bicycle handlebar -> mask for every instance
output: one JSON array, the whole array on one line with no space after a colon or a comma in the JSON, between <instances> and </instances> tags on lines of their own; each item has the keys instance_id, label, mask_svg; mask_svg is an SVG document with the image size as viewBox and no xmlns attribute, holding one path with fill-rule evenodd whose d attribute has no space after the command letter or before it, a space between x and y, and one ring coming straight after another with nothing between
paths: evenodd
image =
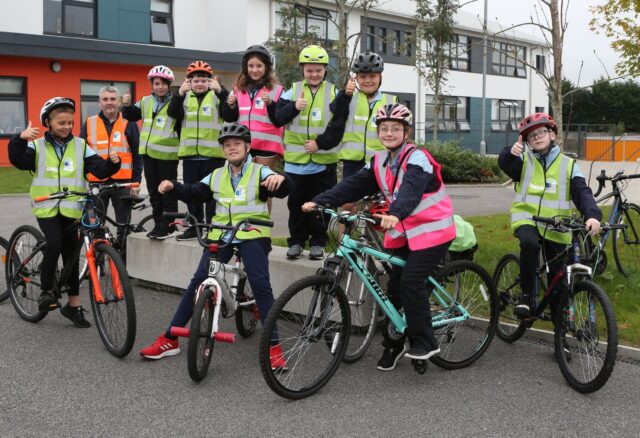
<instances>
[{"instance_id":1,"label":"bicycle handlebar","mask_svg":"<svg viewBox=\"0 0 640 438\"><path fill-rule=\"evenodd\" d=\"M582 219L571 217L556 217L548 218L537 216L533 216L532 221L543 223L549 225L554 229L558 231L583 230L585 229L585 224ZM623 229L628 226L625 224L615 224L601 223L600 227L602 231L617 229Z\"/></svg>"},{"instance_id":2,"label":"bicycle handlebar","mask_svg":"<svg viewBox=\"0 0 640 438\"><path fill-rule=\"evenodd\" d=\"M34 202L41 202L49 200L62 199L72 196L96 196L104 192L124 188L130 188L139 187L140 183L136 182L132 182L130 183L114 183L102 185L93 185L86 192L74 191L70 191L67 187L63 187L63 191L47 195L39 196L34 198Z\"/></svg>"},{"instance_id":3,"label":"bicycle handlebar","mask_svg":"<svg viewBox=\"0 0 640 438\"><path fill-rule=\"evenodd\" d=\"M625 175L623 171L619 171L613 176L606 176L606 170L602 169L600 174L596 178L599 184L598 190L594 195L594 197L598 197L605 186L605 181L610 181L613 183L624 180L631 179L636 179L640 178L640 174L635 174Z\"/></svg>"},{"instance_id":4,"label":"bicycle handlebar","mask_svg":"<svg viewBox=\"0 0 640 438\"><path fill-rule=\"evenodd\" d=\"M324 213L337 218L339 222L344 223L348 223L353 222L359 220L363 220L371 223L375 225L380 225L381 219L378 217L374 217L368 212L361 212L353 214L349 211L344 211L339 213L331 208L325 207L321 205L318 205L310 211Z\"/></svg>"}]
</instances>

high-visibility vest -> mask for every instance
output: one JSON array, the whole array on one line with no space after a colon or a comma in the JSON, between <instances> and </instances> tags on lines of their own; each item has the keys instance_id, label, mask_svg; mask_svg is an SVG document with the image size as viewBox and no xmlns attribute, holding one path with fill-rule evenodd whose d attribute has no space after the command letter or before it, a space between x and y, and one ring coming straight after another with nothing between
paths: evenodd
<instances>
[{"instance_id":1,"label":"high-visibility vest","mask_svg":"<svg viewBox=\"0 0 640 438\"><path fill-rule=\"evenodd\" d=\"M141 99L140 107L143 118L143 122L140 137L139 154L148 156L155 159L168 161L169 160L178 160L178 153L179 139L178 135L175 131L176 120L167 115L169 98L163 105L154 117L153 112L154 101L153 96L146 96Z\"/></svg>"},{"instance_id":2,"label":"high-visibility vest","mask_svg":"<svg viewBox=\"0 0 640 438\"><path fill-rule=\"evenodd\" d=\"M117 120L113 123L111 133L107 134L107 129L102 118L97 115L88 118L86 122L87 136L87 141L94 151L104 159L108 159L109 152L116 152L120 158L121 162L120 170L109 178L116 180L131 180L133 176L133 158L125 133L125 131L128 125L128 121L124 120L121 113L119 113ZM104 181L96 177L91 173L87 173L88 180L93 182Z\"/></svg>"},{"instance_id":3,"label":"high-visibility vest","mask_svg":"<svg viewBox=\"0 0 640 438\"><path fill-rule=\"evenodd\" d=\"M251 133L251 149L276 153L283 156L283 138L284 127L275 127L268 116L267 106L260 96L263 92L268 92L272 101L277 102L283 90L282 85L278 85L270 90L264 87L257 92L252 101L247 90L242 90L237 93L237 101L239 112L238 122L247 127Z\"/></svg>"},{"instance_id":4,"label":"high-visibility vest","mask_svg":"<svg viewBox=\"0 0 640 438\"><path fill-rule=\"evenodd\" d=\"M314 140L326 130L328 124L331 119L330 104L335 97L336 87L331 83L324 80L313 95L305 80L292 85L292 99L296 100L300 97L304 97L307 101L307 107L285 127L284 138L285 162L296 164L306 164L312 161L319 164L335 164L338 160L337 147L330 150L319 149L316 153L310 154L305 151L304 146L306 140Z\"/></svg>"},{"instance_id":5,"label":"high-visibility vest","mask_svg":"<svg viewBox=\"0 0 640 438\"><path fill-rule=\"evenodd\" d=\"M575 161L563 154L559 154L545 171L540 160L536 159L531 150L527 148L524 157L521 180L515 183L516 196L511 208L511 227L514 232L521 226L526 224L537 226L540 233L544 238L558 243L571 244L571 234L567 232L563 233L546 228L544 224L538 224L532 220L533 215L545 217L551 217L559 215L569 216L572 210L570 192L570 181Z\"/></svg>"},{"instance_id":6,"label":"high-visibility vest","mask_svg":"<svg viewBox=\"0 0 640 438\"><path fill-rule=\"evenodd\" d=\"M243 220L250 218L270 220L267 202L260 201L259 194L261 169L263 166L252 162L246 168L235 190L231 182L231 175L228 161L224 166L215 170L211 175L210 186L215 201L215 213L212 219L212 224L234 225ZM270 227L252 225L250 231L237 231L236 238L240 240L246 240L271 236ZM213 228L208 235L209 240L218 240L223 236L223 231Z\"/></svg>"},{"instance_id":7,"label":"high-visibility vest","mask_svg":"<svg viewBox=\"0 0 640 438\"><path fill-rule=\"evenodd\" d=\"M81 137L75 137L67 143L65 151L62 158L58 158L53 145L42 137L34 141L36 154L35 159L36 167L30 190L32 210L36 218L44 218L53 217L59 214L69 218L79 219L82 214L82 203L72 198L57 200L49 200L35 203L34 198L60 192L65 186L70 191L86 191L89 186L84 174L84 159L86 147L86 142Z\"/></svg>"},{"instance_id":8,"label":"high-visibility vest","mask_svg":"<svg viewBox=\"0 0 640 438\"><path fill-rule=\"evenodd\" d=\"M413 144L407 144L401 152L400 161L403 165L396 171L397 175L393 173L389 164L384 166L387 156L386 152L380 152L375 155L374 162L374 171L378 185L386 199L392 204L401 184L407 168L408 155L412 153L424 153L433 167L434 173L440 188L435 192L422 194L421 201L406 219L401 221L392 229L385 233L384 244L385 248L400 248L408 243L410 250L420 250L440 245L453 240L456 236L456 232L451 201L445 189L441 174L441 165L424 149L417 149Z\"/></svg>"},{"instance_id":9,"label":"high-visibility vest","mask_svg":"<svg viewBox=\"0 0 640 438\"><path fill-rule=\"evenodd\" d=\"M179 158L184 158L198 156L224 158L224 151L218 142L218 138L222 124L219 114L218 106L219 102L216 94L209 89L200 103L196 94L191 91L187 92L183 105L185 116L182 125L180 137L180 144L178 154Z\"/></svg>"},{"instance_id":10,"label":"high-visibility vest","mask_svg":"<svg viewBox=\"0 0 640 438\"><path fill-rule=\"evenodd\" d=\"M356 91L351 100L349 107L349 115L340 147L339 156L339 160L358 161L366 160L367 163L379 151L385 150L377 135L376 114L379 108L389 103L397 103L397 97L389 94L383 93L381 99L377 101L371 109L368 100L364 93Z\"/></svg>"}]
</instances>

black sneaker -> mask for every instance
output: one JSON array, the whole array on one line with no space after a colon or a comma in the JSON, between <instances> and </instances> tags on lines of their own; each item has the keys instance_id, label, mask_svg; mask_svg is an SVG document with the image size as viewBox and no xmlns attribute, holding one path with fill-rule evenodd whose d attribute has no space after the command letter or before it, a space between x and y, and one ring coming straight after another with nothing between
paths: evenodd
<instances>
[{"instance_id":1,"label":"black sneaker","mask_svg":"<svg viewBox=\"0 0 640 438\"><path fill-rule=\"evenodd\" d=\"M303 250L302 246L298 244L293 244L295 245L290 246L288 250L286 255L288 259L296 259L301 257Z\"/></svg>"},{"instance_id":2,"label":"black sneaker","mask_svg":"<svg viewBox=\"0 0 640 438\"><path fill-rule=\"evenodd\" d=\"M192 240L197 238L197 231L196 227L189 227L182 233L176 236L176 240L183 241Z\"/></svg>"},{"instance_id":3,"label":"black sneaker","mask_svg":"<svg viewBox=\"0 0 640 438\"><path fill-rule=\"evenodd\" d=\"M432 350L428 351L421 348L413 347L407 351L405 355L407 358L419 360L427 360L441 352L440 348L436 348Z\"/></svg>"},{"instance_id":4,"label":"black sneaker","mask_svg":"<svg viewBox=\"0 0 640 438\"><path fill-rule=\"evenodd\" d=\"M163 240L175 235L176 231L175 232L175 227L163 226L158 227L158 228L156 232L151 238L157 240Z\"/></svg>"},{"instance_id":5,"label":"black sneaker","mask_svg":"<svg viewBox=\"0 0 640 438\"><path fill-rule=\"evenodd\" d=\"M385 348L377 364L377 369L383 371L392 371L395 367L397 363L406 353L408 348L405 343L402 348Z\"/></svg>"},{"instance_id":6,"label":"black sneaker","mask_svg":"<svg viewBox=\"0 0 640 438\"><path fill-rule=\"evenodd\" d=\"M156 226L154 226L152 230L147 233L146 236L148 238L154 239L156 234L158 230L158 227Z\"/></svg>"},{"instance_id":7,"label":"black sneaker","mask_svg":"<svg viewBox=\"0 0 640 438\"><path fill-rule=\"evenodd\" d=\"M310 247L309 258L311 260L319 260L323 259L324 255L322 246L312 246Z\"/></svg>"},{"instance_id":8,"label":"black sneaker","mask_svg":"<svg viewBox=\"0 0 640 438\"><path fill-rule=\"evenodd\" d=\"M78 328L88 328L92 325L85 319L84 315L85 311L82 306L76 307L72 307L67 303L61 310L61 314L72 322Z\"/></svg>"},{"instance_id":9,"label":"black sneaker","mask_svg":"<svg viewBox=\"0 0 640 438\"><path fill-rule=\"evenodd\" d=\"M59 307L58 301L51 291L42 291L38 299L38 310L43 311L54 310Z\"/></svg>"}]
</instances>

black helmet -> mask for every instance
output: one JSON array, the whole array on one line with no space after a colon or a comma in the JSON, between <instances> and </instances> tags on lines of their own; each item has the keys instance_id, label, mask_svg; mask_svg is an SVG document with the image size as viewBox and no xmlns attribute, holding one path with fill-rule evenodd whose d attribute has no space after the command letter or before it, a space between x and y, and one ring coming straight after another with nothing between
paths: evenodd
<instances>
[{"instance_id":1,"label":"black helmet","mask_svg":"<svg viewBox=\"0 0 640 438\"><path fill-rule=\"evenodd\" d=\"M229 138L241 138L247 143L251 143L251 137L249 129L243 125L237 122L230 123L226 123L224 124L218 137L218 141L222 146L224 139Z\"/></svg>"},{"instance_id":2,"label":"black helmet","mask_svg":"<svg viewBox=\"0 0 640 438\"><path fill-rule=\"evenodd\" d=\"M363 52L365 53L360 53L354 62L351 70L355 73L382 73L384 69L384 63L382 57L376 53L372 52Z\"/></svg>"},{"instance_id":3,"label":"black helmet","mask_svg":"<svg viewBox=\"0 0 640 438\"><path fill-rule=\"evenodd\" d=\"M265 46L261 45L252 45L246 49L243 55L243 61L247 60L251 54L256 53L261 54L265 56L269 64L273 64L272 54Z\"/></svg>"},{"instance_id":4,"label":"black helmet","mask_svg":"<svg viewBox=\"0 0 640 438\"><path fill-rule=\"evenodd\" d=\"M44 122L48 119L49 115L54 109L62 107L68 107L75 111L75 102L73 99L64 97L55 97L46 101L41 109L40 113L40 117L42 125L49 126Z\"/></svg>"}]
</instances>

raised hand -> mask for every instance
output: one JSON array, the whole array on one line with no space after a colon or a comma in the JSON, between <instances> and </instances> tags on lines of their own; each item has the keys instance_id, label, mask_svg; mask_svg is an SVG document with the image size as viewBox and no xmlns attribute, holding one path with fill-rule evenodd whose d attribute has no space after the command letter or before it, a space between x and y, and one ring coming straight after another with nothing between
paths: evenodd
<instances>
[{"instance_id":1,"label":"raised hand","mask_svg":"<svg viewBox=\"0 0 640 438\"><path fill-rule=\"evenodd\" d=\"M307 106L307 100L302 97L301 97L296 100L295 106L298 111L303 111Z\"/></svg>"},{"instance_id":2,"label":"raised hand","mask_svg":"<svg viewBox=\"0 0 640 438\"><path fill-rule=\"evenodd\" d=\"M191 82L189 78L185 78L179 89L179 94L180 96L184 96L186 93L192 89Z\"/></svg>"},{"instance_id":3,"label":"raised hand","mask_svg":"<svg viewBox=\"0 0 640 438\"><path fill-rule=\"evenodd\" d=\"M524 147L522 143L522 136L520 135L517 142L512 146L511 150L511 154L515 156L521 156L524 150Z\"/></svg>"},{"instance_id":4,"label":"raised hand","mask_svg":"<svg viewBox=\"0 0 640 438\"><path fill-rule=\"evenodd\" d=\"M27 141L32 141L36 139L40 135L40 131L38 127L33 127L31 121L29 121L29 125L28 126L25 130L20 133L20 138Z\"/></svg>"}]
</instances>

